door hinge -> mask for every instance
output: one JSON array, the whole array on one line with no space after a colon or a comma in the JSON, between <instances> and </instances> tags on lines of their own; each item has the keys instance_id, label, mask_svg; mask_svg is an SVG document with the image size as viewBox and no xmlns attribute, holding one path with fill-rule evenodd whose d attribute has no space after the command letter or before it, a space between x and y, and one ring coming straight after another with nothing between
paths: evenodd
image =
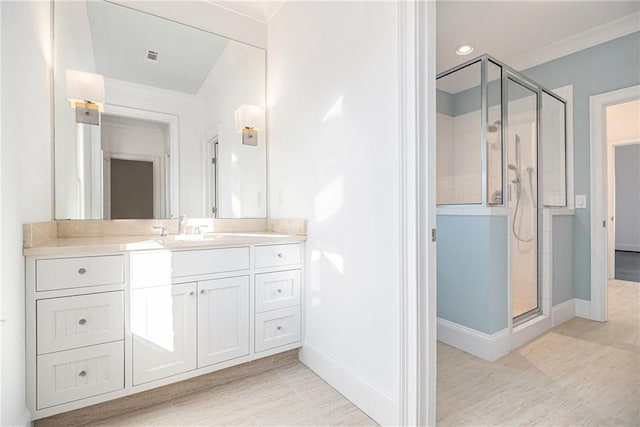
<instances>
[{"instance_id":1,"label":"door hinge","mask_svg":"<svg viewBox=\"0 0 640 427\"><path fill-rule=\"evenodd\" d=\"M431 238L432 242L436 242L437 235L436 230L436 228L433 228L431 231Z\"/></svg>"},{"instance_id":2,"label":"door hinge","mask_svg":"<svg viewBox=\"0 0 640 427\"><path fill-rule=\"evenodd\" d=\"M602 225L604 229L606 226L606 221L602 221Z\"/></svg>"},{"instance_id":3,"label":"door hinge","mask_svg":"<svg viewBox=\"0 0 640 427\"><path fill-rule=\"evenodd\" d=\"M214 214L216 214L216 207L212 207L211 209L211 213Z\"/></svg>"},{"instance_id":4,"label":"door hinge","mask_svg":"<svg viewBox=\"0 0 640 427\"><path fill-rule=\"evenodd\" d=\"M212 164L215 165L216 165L217 161L216 162L216 158L212 158L211 161Z\"/></svg>"}]
</instances>

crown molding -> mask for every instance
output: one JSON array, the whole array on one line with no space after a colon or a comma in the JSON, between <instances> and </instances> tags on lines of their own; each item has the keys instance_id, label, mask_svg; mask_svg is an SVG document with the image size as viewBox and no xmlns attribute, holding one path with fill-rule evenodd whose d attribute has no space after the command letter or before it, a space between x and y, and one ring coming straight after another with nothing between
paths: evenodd
<instances>
[{"instance_id":1,"label":"crown molding","mask_svg":"<svg viewBox=\"0 0 640 427\"><path fill-rule=\"evenodd\" d=\"M277 13L286 0L257 0L233 3L233 1L225 0L202 0L205 2L225 10L243 17L266 25ZM257 5L260 7L252 9L249 5L252 4Z\"/></svg>"},{"instance_id":2,"label":"crown molding","mask_svg":"<svg viewBox=\"0 0 640 427\"><path fill-rule=\"evenodd\" d=\"M518 71L524 70L532 67L606 42L632 33L640 31L640 12L637 12L609 22L586 31L556 42L544 47L513 58L508 58L504 61Z\"/></svg>"}]
</instances>

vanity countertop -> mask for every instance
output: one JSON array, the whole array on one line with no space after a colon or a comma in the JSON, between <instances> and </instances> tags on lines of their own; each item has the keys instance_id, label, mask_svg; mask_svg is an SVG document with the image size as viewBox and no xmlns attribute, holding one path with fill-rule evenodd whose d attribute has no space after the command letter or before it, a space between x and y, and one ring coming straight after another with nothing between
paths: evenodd
<instances>
[{"instance_id":1,"label":"vanity countertop","mask_svg":"<svg viewBox=\"0 0 640 427\"><path fill-rule=\"evenodd\" d=\"M132 251L165 249L170 250L181 250L211 248L229 246L280 244L301 242L306 240L306 236L269 232L227 232L223 233L208 233L200 235L169 235L163 238L157 235L149 236L116 236L57 238L23 250L25 256L38 256L75 255L81 253L85 255Z\"/></svg>"}]
</instances>

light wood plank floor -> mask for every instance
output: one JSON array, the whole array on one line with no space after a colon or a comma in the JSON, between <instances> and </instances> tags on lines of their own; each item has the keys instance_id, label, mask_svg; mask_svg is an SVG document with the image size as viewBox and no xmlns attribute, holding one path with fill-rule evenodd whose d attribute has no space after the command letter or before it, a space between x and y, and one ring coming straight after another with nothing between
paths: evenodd
<instances>
[{"instance_id":1,"label":"light wood plank floor","mask_svg":"<svg viewBox=\"0 0 640 427\"><path fill-rule=\"evenodd\" d=\"M636 282L609 281L609 322L602 323L576 318L560 325L544 335L493 363L485 361L438 342L437 424L442 426L457 425L528 425L561 426L595 425L600 426L640 426L640 288Z\"/></svg>"},{"instance_id":2,"label":"light wood plank floor","mask_svg":"<svg viewBox=\"0 0 640 427\"><path fill-rule=\"evenodd\" d=\"M203 426L222 425L233 426L276 425L280 426L321 425L352 425L373 426L377 424L300 362L295 363L264 373L234 381L159 405L118 415L91 425L108 426L140 426L144 425L167 426Z\"/></svg>"}]
</instances>

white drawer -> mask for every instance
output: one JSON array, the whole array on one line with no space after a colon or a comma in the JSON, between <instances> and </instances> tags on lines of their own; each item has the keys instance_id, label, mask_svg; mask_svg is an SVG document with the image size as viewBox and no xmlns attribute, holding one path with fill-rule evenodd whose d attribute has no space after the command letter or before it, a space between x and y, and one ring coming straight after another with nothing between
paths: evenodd
<instances>
[{"instance_id":1,"label":"white drawer","mask_svg":"<svg viewBox=\"0 0 640 427\"><path fill-rule=\"evenodd\" d=\"M123 291L37 300L37 353L41 354L104 343L124 339Z\"/></svg>"},{"instance_id":2,"label":"white drawer","mask_svg":"<svg viewBox=\"0 0 640 427\"><path fill-rule=\"evenodd\" d=\"M124 282L124 264L122 255L114 255L110 256L83 257L36 260L36 290L40 291L114 284L120 284Z\"/></svg>"},{"instance_id":3,"label":"white drawer","mask_svg":"<svg viewBox=\"0 0 640 427\"><path fill-rule=\"evenodd\" d=\"M37 408L41 409L113 391L124 388L124 341L119 341L111 343L37 356Z\"/></svg>"},{"instance_id":4,"label":"white drawer","mask_svg":"<svg viewBox=\"0 0 640 427\"><path fill-rule=\"evenodd\" d=\"M249 270L249 247L239 247L237 248L228 248L171 252L165 251L133 252L131 256L131 282L133 287L155 286L172 283L172 278L244 270Z\"/></svg>"},{"instance_id":5,"label":"white drawer","mask_svg":"<svg viewBox=\"0 0 640 427\"><path fill-rule=\"evenodd\" d=\"M301 260L301 249L300 244L294 244L273 245L265 246L255 246L255 268L273 267L300 264Z\"/></svg>"},{"instance_id":6,"label":"white drawer","mask_svg":"<svg viewBox=\"0 0 640 427\"><path fill-rule=\"evenodd\" d=\"M255 321L255 352L259 352L299 341L301 338L301 316L300 307L294 307L256 314Z\"/></svg>"},{"instance_id":7,"label":"white drawer","mask_svg":"<svg viewBox=\"0 0 640 427\"><path fill-rule=\"evenodd\" d=\"M290 270L286 271L258 274L255 275L255 311L257 313L300 305L300 270Z\"/></svg>"}]
</instances>

